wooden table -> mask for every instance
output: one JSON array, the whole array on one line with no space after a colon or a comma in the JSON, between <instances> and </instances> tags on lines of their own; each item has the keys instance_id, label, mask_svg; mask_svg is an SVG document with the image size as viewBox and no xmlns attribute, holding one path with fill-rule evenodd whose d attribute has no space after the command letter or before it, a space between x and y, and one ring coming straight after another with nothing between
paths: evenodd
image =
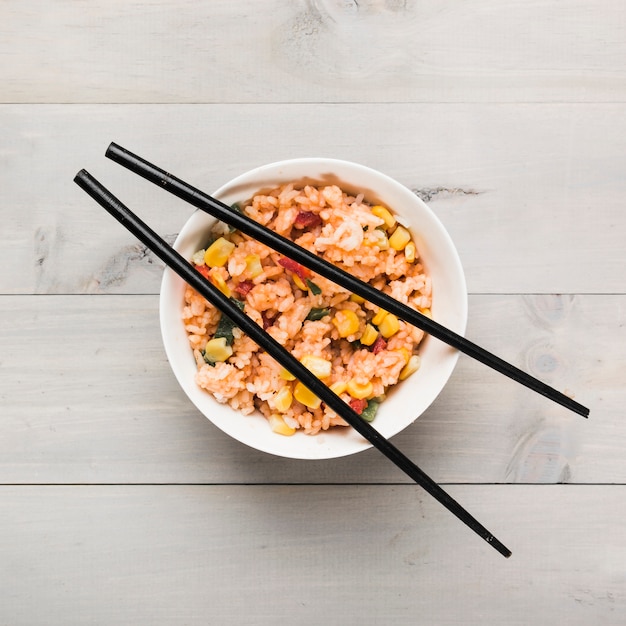
<instances>
[{"instance_id":1,"label":"wooden table","mask_svg":"<svg viewBox=\"0 0 626 626\"><path fill-rule=\"evenodd\" d=\"M24 0L0 3L0 128L2 220L0 251L0 624L8 625L534 624L624 624L626 607L626 392L626 251L626 6L621 0L458 3L452 0L182 1L166 0ZM76 171L85 166L171 241L193 210L103 158L109 141L116 141L210 192L244 170L272 161L307 155L353 160L387 172L425 199L447 227L460 252L469 284L469 337L592 408L587 421L462 356L449 384L431 409L393 441L513 550L510 560L501 557L373 450L324 463L274 458L231 441L193 408L173 378L162 347L157 316L162 265L71 182Z\"/></svg>"}]
</instances>

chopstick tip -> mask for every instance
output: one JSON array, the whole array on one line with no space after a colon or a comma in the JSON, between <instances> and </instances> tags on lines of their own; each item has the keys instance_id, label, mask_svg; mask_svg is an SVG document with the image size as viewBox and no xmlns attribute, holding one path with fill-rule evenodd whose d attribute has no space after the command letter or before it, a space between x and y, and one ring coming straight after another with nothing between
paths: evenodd
<instances>
[{"instance_id":1,"label":"chopstick tip","mask_svg":"<svg viewBox=\"0 0 626 626\"><path fill-rule=\"evenodd\" d=\"M84 180L89 177L89 174L86 169L83 168L76 174L73 180L77 183Z\"/></svg>"},{"instance_id":2,"label":"chopstick tip","mask_svg":"<svg viewBox=\"0 0 626 626\"><path fill-rule=\"evenodd\" d=\"M121 149L121 148L118 144L114 142L110 142L110 143L105 152L105 157L110 157L112 153L116 151Z\"/></svg>"},{"instance_id":3,"label":"chopstick tip","mask_svg":"<svg viewBox=\"0 0 626 626\"><path fill-rule=\"evenodd\" d=\"M510 558L512 554L511 550L509 549L503 544L495 537L493 535L489 535L486 539L487 543L488 543L497 550L500 554L506 558Z\"/></svg>"},{"instance_id":4,"label":"chopstick tip","mask_svg":"<svg viewBox=\"0 0 626 626\"><path fill-rule=\"evenodd\" d=\"M590 409L578 403L574 403L574 405L570 407L573 411L584 418L588 419L590 414Z\"/></svg>"}]
</instances>

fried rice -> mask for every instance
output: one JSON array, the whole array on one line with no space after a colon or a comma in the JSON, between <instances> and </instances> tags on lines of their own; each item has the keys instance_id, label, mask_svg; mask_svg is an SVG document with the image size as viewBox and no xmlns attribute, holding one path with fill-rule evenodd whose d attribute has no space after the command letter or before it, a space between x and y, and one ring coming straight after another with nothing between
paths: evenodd
<instances>
[{"instance_id":1,"label":"fried rice","mask_svg":"<svg viewBox=\"0 0 626 626\"><path fill-rule=\"evenodd\" d=\"M370 421L389 390L419 368L418 347L425 333L236 230L219 222L207 237L207 245L193 256L193 264L285 348L298 358L358 413ZM410 234L387 207L367 203L361 194L353 197L335 185L321 186L286 184L236 207L253 219L407 305L429 315L431 303L431 282ZM275 432L286 435L299 431L312 435L336 426L347 426L345 421L306 389L265 352L236 327L192 288L186 287L183 320L197 365L196 383L220 401L247 415L258 409Z\"/></svg>"}]
</instances>

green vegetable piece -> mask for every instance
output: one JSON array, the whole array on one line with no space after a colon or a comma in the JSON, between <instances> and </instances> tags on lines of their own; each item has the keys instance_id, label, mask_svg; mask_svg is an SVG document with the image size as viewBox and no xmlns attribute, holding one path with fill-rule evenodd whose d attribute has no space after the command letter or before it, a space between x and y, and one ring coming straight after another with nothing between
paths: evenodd
<instances>
[{"instance_id":1,"label":"green vegetable piece","mask_svg":"<svg viewBox=\"0 0 626 626\"><path fill-rule=\"evenodd\" d=\"M317 321L330 314L330 310L326 308L312 308L309 312L305 319L311 321Z\"/></svg>"},{"instance_id":2,"label":"green vegetable piece","mask_svg":"<svg viewBox=\"0 0 626 626\"><path fill-rule=\"evenodd\" d=\"M234 210L234 211L238 213L243 214L243 211L241 207L238 203L233 203L230 208ZM237 229L229 224L229 232L232 233L236 231Z\"/></svg>"},{"instance_id":3,"label":"green vegetable piece","mask_svg":"<svg viewBox=\"0 0 626 626\"><path fill-rule=\"evenodd\" d=\"M219 338L223 337L226 338L227 344L231 346L234 341L234 336L232 331L235 326L234 322L230 318L223 314L220 319L216 330L214 336L215 338Z\"/></svg>"},{"instance_id":4,"label":"green vegetable piece","mask_svg":"<svg viewBox=\"0 0 626 626\"><path fill-rule=\"evenodd\" d=\"M319 295L323 292L322 291L319 286L309 279L307 279L306 282L310 290L313 295Z\"/></svg>"},{"instance_id":5,"label":"green vegetable piece","mask_svg":"<svg viewBox=\"0 0 626 626\"><path fill-rule=\"evenodd\" d=\"M368 422L372 422L374 419L379 406L379 403L372 399L368 402L367 406L363 410L360 415L361 418Z\"/></svg>"},{"instance_id":6,"label":"green vegetable piece","mask_svg":"<svg viewBox=\"0 0 626 626\"><path fill-rule=\"evenodd\" d=\"M227 341L227 345L232 345L234 341L233 329L237 326L227 315L221 315L217 328L214 335L215 338L225 337ZM245 303L235 298L230 298L231 302L237 305L239 309L243 311L245 307Z\"/></svg>"}]
</instances>

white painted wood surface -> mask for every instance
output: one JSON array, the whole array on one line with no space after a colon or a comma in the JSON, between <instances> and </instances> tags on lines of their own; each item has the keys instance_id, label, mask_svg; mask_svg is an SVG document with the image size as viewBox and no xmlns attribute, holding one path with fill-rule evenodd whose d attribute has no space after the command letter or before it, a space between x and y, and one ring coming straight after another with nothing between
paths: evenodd
<instances>
[{"instance_id":1,"label":"white painted wood surface","mask_svg":"<svg viewBox=\"0 0 626 626\"><path fill-rule=\"evenodd\" d=\"M360 162L388 173L427 199L454 238L465 267L470 291L478 293L622 293L624 280L623 234L626 230L624 159L626 152L626 123L623 105L462 105L402 104L280 105L58 105L0 106L0 115L4 161L0 176L6 216L0 247L0 287L7 293L158 293L160 270L127 233L96 206L85 202L84 193L70 182L77 171L84 166L163 233L173 236L191 213L191 207L134 177L102 155L112 139L204 189L214 190L240 172L281 159L305 156L324 156Z\"/></svg>"},{"instance_id":2,"label":"white painted wood surface","mask_svg":"<svg viewBox=\"0 0 626 626\"><path fill-rule=\"evenodd\" d=\"M626 427L624 419L626 366L626 212L626 4L620 1L454 2L450 0L301 0L293 2L134 0L116 1L28 0L0 5L0 625L143 624L513 624L622 625L626 607ZM210 191L243 170L277 159L315 155L354 160L385 171L425 198L449 230L460 250L470 289L469 337L591 407L591 420L583 420L462 356L448 387L423 417L393 441L514 550L505 561L374 451L328 462L302 462L270 457L231 441L191 407L171 375L160 341L157 297L162 266L70 181L85 166L170 240L192 210L103 158L108 142L117 141Z\"/></svg>"},{"instance_id":3,"label":"white painted wood surface","mask_svg":"<svg viewBox=\"0 0 626 626\"><path fill-rule=\"evenodd\" d=\"M626 529L613 520L622 516L625 486L452 486L449 492L495 528L518 550L506 561L482 542L474 541L469 531L415 486L158 486L140 486L6 487L1 492L0 541L4 568L10 572L3 581L4 606L11 611L11 624L190 624L275 625L280 617L290 624L566 624L570 626L623 623L626 547Z\"/></svg>"},{"instance_id":4,"label":"white painted wood surface","mask_svg":"<svg viewBox=\"0 0 626 626\"><path fill-rule=\"evenodd\" d=\"M623 63L626 52L626 7L617 0L541 0L532 3L488 0L466 3L447 0L298 0L293 2L212 0L208 2L160 0L95 0L86 5L72 0L27 0L2 3L0 11L4 64L2 102L232 102L396 102L400 101L559 102L622 102L626 93L626 73Z\"/></svg>"},{"instance_id":5,"label":"white painted wood surface","mask_svg":"<svg viewBox=\"0 0 626 626\"><path fill-rule=\"evenodd\" d=\"M2 421L5 446L0 465L6 483L119 483L132 476L132 482L151 483L404 482L404 475L373 450L350 458L311 463L278 459L249 449L225 436L198 414L171 376L160 340L157 296L55 296L3 296L0 320L4 362L12 365L4 371L4 400L11 409ZM557 482L595 483L626 482L626 425L623 420L621 384L626 367L626 297L599 295L555 296L471 296L468 336L561 390L576 392L578 400L591 407L593 417L588 422L463 356L452 380L429 411L394 441L438 480L446 483ZM24 350L24 336L33 350Z\"/></svg>"}]
</instances>

